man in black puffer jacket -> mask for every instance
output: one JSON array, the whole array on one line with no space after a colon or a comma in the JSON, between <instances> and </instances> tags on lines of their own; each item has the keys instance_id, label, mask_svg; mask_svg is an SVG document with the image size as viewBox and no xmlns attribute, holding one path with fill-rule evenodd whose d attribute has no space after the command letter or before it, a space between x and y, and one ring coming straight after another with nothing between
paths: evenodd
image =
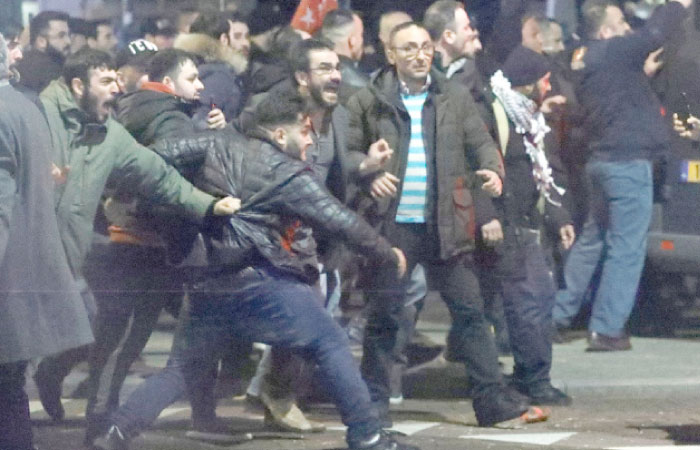
<instances>
[{"instance_id":1,"label":"man in black puffer jacket","mask_svg":"<svg viewBox=\"0 0 700 450\"><path fill-rule=\"evenodd\" d=\"M312 228L332 233L358 251L379 262L398 265L400 274L405 271L405 260L402 252L376 233L366 222L335 199L317 179L312 169L304 163L306 149L311 143L309 120L304 115L304 100L292 93L285 97L277 96L263 100L256 110L254 119L257 126L250 134L251 140L244 146L240 140L215 137L185 140L177 144L205 150L196 183L212 192L238 192L244 205L239 216L232 220L210 222L193 246L187 263L203 263L204 272L190 292L189 319L185 331L186 341L181 362L191 399L200 394L199 384L205 382L206 363L221 342L233 336L284 347L308 357L320 367L344 422L348 426L347 439L350 449L415 449L395 442L382 432L377 413L372 407L367 389L351 356L345 334L323 309L313 286L319 275ZM127 424L121 425L117 416L108 439L113 441L132 435ZM156 148L167 159L173 154L184 155L183 149L169 143ZM202 145L201 139L209 139L213 144L208 148Z\"/></svg>"}]
</instances>

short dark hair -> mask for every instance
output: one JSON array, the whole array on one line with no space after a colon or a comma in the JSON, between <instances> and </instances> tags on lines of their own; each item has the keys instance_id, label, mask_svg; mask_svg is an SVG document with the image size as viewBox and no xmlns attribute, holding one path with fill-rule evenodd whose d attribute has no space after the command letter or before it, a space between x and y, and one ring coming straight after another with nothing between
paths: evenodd
<instances>
[{"instance_id":1,"label":"short dark hair","mask_svg":"<svg viewBox=\"0 0 700 450\"><path fill-rule=\"evenodd\" d=\"M201 13L193 23L190 28L190 33L198 33L205 34L213 38L218 40L221 34L226 34L230 31L230 26L228 17L217 11L208 10Z\"/></svg>"},{"instance_id":2,"label":"short dark hair","mask_svg":"<svg viewBox=\"0 0 700 450\"><path fill-rule=\"evenodd\" d=\"M617 7L617 4L610 0L586 0L582 5L581 10L583 19L582 24L584 33L590 37L594 37L603 25L607 15L607 8L611 6Z\"/></svg>"},{"instance_id":3,"label":"short dark hair","mask_svg":"<svg viewBox=\"0 0 700 450\"><path fill-rule=\"evenodd\" d=\"M83 19L79 18L70 17L68 24L71 34L85 36L86 38L92 34L91 28L93 28L89 22Z\"/></svg>"},{"instance_id":4,"label":"short dark hair","mask_svg":"<svg viewBox=\"0 0 700 450\"><path fill-rule=\"evenodd\" d=\"M423 24L433 41L438 41L446 29L452 29L455 25L455 11L459 8L464 9L463 4L453 0L439 0L431 5L426 11L423 18Z\"/></svg>"},{"instance_id":5,"label":"short dark hair","mask_svg":"<svg viewBox=\"0 0 700 450\"><path fill-rule=\"evenodd\" d=\"M390 34L389 41L392 45L395 37L398 33L404 30L412 27L416 27L425 30L427 33L428 31L424 25L414 21L406 22L401 24L397 26L392 30Z\"/></svg>"},{"instance_id":6,"label":"short dark hair","mask_svg":"<svg viewBox=\"0 0 700 450\"><path fill-rule=\"evenodd\" d=\"M108 26L112 27L112 25L111 21L107 20L98 20L89 22L88 21L89 25L89 34L85 35L89 38L97 39L98 35L98 30L99 26Z\"/></svg>"},{"instance_id":7,"label":"short dark hair","mask_svg":"<svg viewBox=\"0 0 700 450\"><path fill-rule=\"evenodd\" d=\"M303 72L308 72L310 68L310 55L311 51L326 50L334 51L332 44L324 40L318 39L306 39L308 40L303 40L293 45L290 50L288 60L292 74L298 71Z\"/></svg>"},{"instance_id":8,"label":"short dark hair","mask_svg":"<svg viewBox=\"0 0 700 450\"><path fill-rule=\"evenodd\" d=\"M270 48L269 55L274 58L278 58L286 61L292 48L298 43L304 40L298 32L288 25L275 32L273 36Z\"/></svg>"},{"instance_id":9,"label":"short dark hair","mask_svg":"<svg viewBox=\"0 0 700 450\"><path fill-rule=\"evenodd\" d=\"M177 29L173 26L169 19L162 17L151 17L143 20L140 26L141 38L149 34L155 36L165 36L172 37L177 35L178 33Z\"/></svg>"},{"instance_id":10,"label":"short dark hair","mask_svg":"<svg viewBox=\"0 0 700 450\"><path fill-rule=\"evenodd\" d=\"M175 78L184 64L188 61L195 62L192 55L182 50L172 48L159 51L152 56L147 71L150 81L161 82L167 76Z\"/></svg>"},{"instance_id":11,"label":"short dark hair","mask_svg":"<svg viewBox=\"0 0 700 450\"><path fill-rule=\"evenodd\" d=\"M305 101L296 90L287 88L281 89L278 88L271 91L265 96L255 108L253 116L253 123L257 126L268 128L273 128L286 125L292 125L298 123L300 116L307 114Z\"/></svg>"},{"instance_id":12,"label":"short dark hair","mask_svg":"<svg viewBox=\"0 0 700 450\"><path fill-rule=\"evenodd\" d=\"M86 83L90 80L88 80L89 71L93 69L102 68L115 69L112 57L107 52L86 47L77 52L68 56L64 64L62 74L64 81L69 85L75 77Z\"/></svg>"},{"instance_id":13,"label":"short dark hair","mask_svg":"<svg viewBox=\"0 0 700 450\"><path fill-rule=\"evenodd\" d=\"M318 36L334 43L350 35L354 21L354 16L353 12L345 9L336 9L327 13L324 18Z\"/></svg>"},{"instance_id":14,"label":"short dark hair","mask_svg":"<svg viewBox=\"0 0 700 450\"><path fill-rule=\"evenodd\" d=\"M48 30L50 21L62 21L68 23L70 18L69 15L63 12L55 11L43 11L31 19L30 26L30 44L34 45L37 38Z\"/></svg>"}]
</instances>

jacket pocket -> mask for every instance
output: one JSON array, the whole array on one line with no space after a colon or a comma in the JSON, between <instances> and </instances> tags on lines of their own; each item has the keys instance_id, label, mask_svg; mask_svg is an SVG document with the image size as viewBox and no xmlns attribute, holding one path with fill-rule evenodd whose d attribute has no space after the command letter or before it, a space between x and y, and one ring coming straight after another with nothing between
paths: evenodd
<instances>
[{"instance_id":1,"label":"jacket pocket","mask_svg":"<svg viewBox=\"0 0 700 450\"><path fill-rule=\"evenodd\" d=\"M473 241L476 236L476 226L474 204L471 192L465 185L465 181L463 177L458 177L455 181L455 185L452 191L452 197L454 206L455 224L455 234L459 243L459 237L464 233L466 238Z\"/></svg>"}]
</instances>

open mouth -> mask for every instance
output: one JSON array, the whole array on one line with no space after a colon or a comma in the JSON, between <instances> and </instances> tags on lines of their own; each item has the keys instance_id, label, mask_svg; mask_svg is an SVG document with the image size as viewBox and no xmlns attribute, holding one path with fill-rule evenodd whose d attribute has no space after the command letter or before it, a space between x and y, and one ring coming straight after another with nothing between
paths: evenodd
<instances>
[{"instance_id":1,"label":"open mouth","mask_svg":"<svg viewBox=\"0 0 700 450\"><path fill-rule=\"evenodd\" d=\"M333 85L328 85L323 88L324 92L333 94L337 94L339 91L340 86L335 84Z\"/></svg>"}]
</instances>

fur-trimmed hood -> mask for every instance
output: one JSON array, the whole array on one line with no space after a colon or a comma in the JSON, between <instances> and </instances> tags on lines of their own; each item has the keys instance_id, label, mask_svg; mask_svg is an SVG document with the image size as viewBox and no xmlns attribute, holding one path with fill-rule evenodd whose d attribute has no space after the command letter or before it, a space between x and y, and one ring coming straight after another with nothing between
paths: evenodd
<instances>
[{"instance_id":1,"label":"fur-trimmed hood","mask_svg":"<svg viewBox=\"0 0 700 450\"><path fill-rule=\"evenodd\" d=\"M187 34L183 33L176 38L174 45L175 48L189 52L202 57L206 63L219 62L223 62L231 66L238 76L246 71L248 64L248 60L242 55L236 52L229 47L222 44L217 40L205 34L197 33L191 33Z\"/></svg>"}]
</instances>

